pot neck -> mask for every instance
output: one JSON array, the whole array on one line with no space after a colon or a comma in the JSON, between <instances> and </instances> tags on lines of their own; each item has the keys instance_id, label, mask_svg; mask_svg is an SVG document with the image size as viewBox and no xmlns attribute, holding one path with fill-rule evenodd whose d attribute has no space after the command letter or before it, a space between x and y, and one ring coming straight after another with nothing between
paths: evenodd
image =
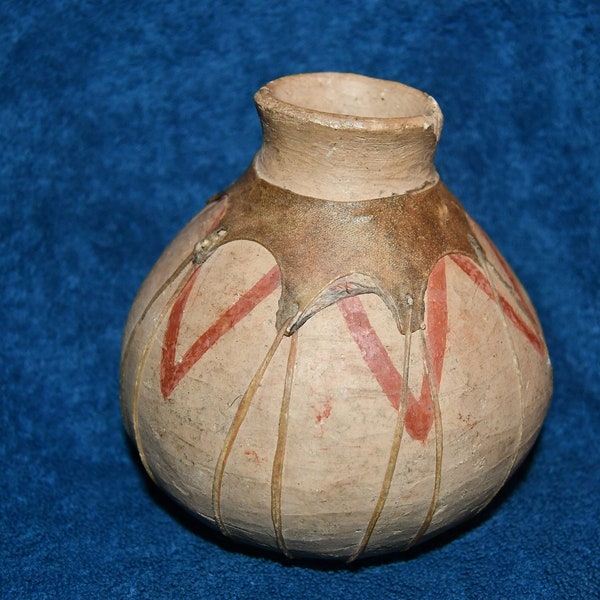
<instances>
[{"instance_id":1,"label":"pot neck","mask_svg":"<svg viewBox=\"0 0 600 600\"><path fill-rule=\"evenodd\" d=\"M341 201L352 201L391 196L430 187L439 180L433 161L444 118L435 100L426 94L402 84L350 74L336 73L316 73L290 76L273 81L256 92L255 99L263 130L263 144L255 158L254 167L260 177L275 185L305 196Z\"/></svg>"}]
</instances>

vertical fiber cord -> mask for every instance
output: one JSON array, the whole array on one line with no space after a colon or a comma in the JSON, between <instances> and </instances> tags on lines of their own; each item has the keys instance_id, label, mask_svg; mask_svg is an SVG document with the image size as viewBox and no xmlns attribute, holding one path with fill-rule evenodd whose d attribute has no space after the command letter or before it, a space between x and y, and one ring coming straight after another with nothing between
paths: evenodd
<instances>
[{"instance_id":1,"label":"vertical fiber cord","mask_svg":"<svg viewBox=\"0 0 600 600\"><path fill-rule=\"evenodd\" d=\"M430 525L433 518L439 497L442 470L443 448L443 431L439 398L439 391L434 382L432 361L426 341L424 333L421 331L421 341L423 349L424 365L427 379L433 403L434 411L435 445L435 473L433 491L429 509L420 528L406 547L407 549L416 543L426 532Z\"/></svg>"},{"instance_id":2,"label":"vertical fiber cord","mask_svg":"<svg viewBox=\"0 0 600 600\"><path fill-rule=\"evenodd\" d=\"M136 322L132 328L126 343L121 362L124 365L128 357L130 350L132 341L139 326L145 318L149 311L160 296L176 279L181 273L185 267L192 263L195 251L187 256L179 266L158 289L147 304L139 319ZM122 387L124 374L124 370L121 369L120 379ZM169 304L173 299L172 295L167 304ZM189 279L189 276L184 283L183 288ZM191 274L193 274L194 270L193 269ZM177 295L177 290L174 295Z\"/></svg>"},{"instance_id":3,"label":"vertical fiber cord","mask_svg":"<svg viewBox=\"0 0 600 600\"><path fill-rule=\"evenodd\" d=\"M224 473L228 459L236 439L256 392L265 373L286 332L287 328L292 320L291 316L280 327L272 344L257 370L241 400L225 438L216 465L213 479L212 492L212 502L215 521L224 535L228 535L227 529L223 521L221 511L221 493Z\"/></svg>"},{"instance_id":4,"label":"vertical fiber cord","mask_svg":"<svg viewBox=\"0 0 600 600\"><path fill-rule=\"evenodd\" d=\"M271 496L271 515L278 546L288 558L294 558L286 546L282 530L281 502L283 470L285 455L289 418L289 409L297 358L297 331L291 337L282 402L280 411L277 442L272 471Z\"/></svg>"},{"instance_id":5,"label":"vertical fiber cord","mask_svg":"<svg viewBox=\"0 0 600 600\"><path fill-rule=\"evenodd\" d=\"M199 267L194 267L181 281L161 311L157 318L153 328L144 345L137 368L131 407L131 415L134 440L143 465L146 470L152 479L156 482L145 455L139 429L139 413L138 409L139 399L139 393L142 375L146 364L148 354L156 335L166 316L169 312L174 301L196 272ZM181 272L186 263L184 263L161 287L155 295L140 319L136 324L130 336L123 358L123 366L128 353L135 328L141 322L151 306L159 296L175 279Z\"/></svg>"},{"instance_id":6,"label":"vertical fiber cord","mask_svg":"<svg viewBox=\"0 0 600 600\"><path fill-rule=\"evenodd\" d=\"M409 311L407 319L407 329L405 335L405 339L403 363L403 378L400 405L398 408L398 415L395 427L393 441L380 493L372 515L362 539L357 549L349 558L347 562L351 562L357 559L364 551L369 541L386 502L393 477L396 465L404 430L406 409L408 394L408 384L412 334L410 330L410 325L412 322L413 304L414 304L412 297L408 295L408 301Z\"/></svg>"},{"instance_id":7,"label":"vertical fiber cord","mask_svg":"<svg viewBox=\"0 0 600 600\"><path fill-rule=\"evenodd\" d=\"M154 294L144 309L140 317L133 326L124 347L120 363L120 399L121 411L124 422L129 433L137 440L137 435L135 431L134 416L132 414L132 427L134 431L129 431L128 422L123 395L124 391L125 366L129 358L132 343L138 328L156 301L162 294L176 279L187 266L192 263L194 252L191 252L173 273L168 277ZM173 299L179 292L180 287L169 299L166 305L170 305ZM184 287L194 271L193 269L191 274L184 282ZM152 331L151 337L155 336L155 330ZM138 388L137 379L137 374L135 390ZM159 321L164 317L162 312ZM134 396L138 395L136 391Z\"/></svg>"},{"instance_id":8,"label":"vertical fiber cord","mask_svg":"<svg viewBox=\"0 0 600 600\"><path fill-rule=\"evenodd\" d=\"M513 355L513 361L517 375L519 387L520 419L514 453L501 483L500 483L478 511L479 512L487 506L504 485L510 476L515 465L519 452L521 446L525 414L524 391L524 384L522 372L520 364L513 339L508 325L508 321L502 307L497 289L491 278L486 255L473 237L469 239L492 290L495 303L500 313L505 333Z\"/></svg>"}]
</instances>

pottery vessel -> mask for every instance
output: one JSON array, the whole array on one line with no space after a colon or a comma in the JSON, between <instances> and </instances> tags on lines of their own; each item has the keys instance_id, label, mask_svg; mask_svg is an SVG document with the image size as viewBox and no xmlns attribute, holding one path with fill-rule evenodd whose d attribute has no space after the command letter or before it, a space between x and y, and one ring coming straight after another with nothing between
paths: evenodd
<instances>
[{"instance_id":1,"label":"pottery vessel","mask_svg":"<svg viewBox=\"0 0 600 600\"><path fill-rule=\"evenodd\" d=\"M295 556L352 559L406 549L477 513L488 504L527 455L541 427L551 396L551 367L540 324L526 292L496 247L441 181L432 162L442 127L442 113L431 96L401 84L348 74L320 73L284 77L261 88L255 97L264 133L263 145L245 174L225 191L216 195L173 241L147 277L132 308L124 334L121 389L123 418L148 473L159 486L200 519L235 539Z\"/></svg>"}]
</instances>

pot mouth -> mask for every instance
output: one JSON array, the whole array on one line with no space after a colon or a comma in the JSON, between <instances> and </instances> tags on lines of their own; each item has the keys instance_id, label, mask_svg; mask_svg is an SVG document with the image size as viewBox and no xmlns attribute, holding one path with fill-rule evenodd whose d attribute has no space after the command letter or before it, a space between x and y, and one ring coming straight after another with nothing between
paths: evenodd
<instances>
[{"instance_id":1,"label":"pot mouth","mask_svg":"<svg viewBox=\"0 0 600 600\"><path fill-rule=\"evenodd\" d=\"M443 122L443 117L437 102L426 93L401 83L348 73L324 72L286 76L269 82L256 93L254 98L260 112L275 112L298 121L309 122L337 129L354 129L375 131L413 128L432 129L439 140Z\"/></svg>"}]
</instances>

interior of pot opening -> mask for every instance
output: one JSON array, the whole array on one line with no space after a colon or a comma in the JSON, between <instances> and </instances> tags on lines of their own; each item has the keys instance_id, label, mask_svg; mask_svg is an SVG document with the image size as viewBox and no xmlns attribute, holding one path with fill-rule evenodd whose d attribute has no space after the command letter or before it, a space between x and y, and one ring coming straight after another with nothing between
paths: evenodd
<instances>
[{"instance_id":1,"label":"interior of pot opening","mask_svg":"<svg viewBox=\"0 0 600 600\"><path fill-rule=\"evenodd\" d=\"M423 92L399 83L346 73L316 73L285 77L271 82L268 86L273 99L308 110L331 114L367 118L408 118L430 114L432 99Z\"/></svg>"}]
</instances>

